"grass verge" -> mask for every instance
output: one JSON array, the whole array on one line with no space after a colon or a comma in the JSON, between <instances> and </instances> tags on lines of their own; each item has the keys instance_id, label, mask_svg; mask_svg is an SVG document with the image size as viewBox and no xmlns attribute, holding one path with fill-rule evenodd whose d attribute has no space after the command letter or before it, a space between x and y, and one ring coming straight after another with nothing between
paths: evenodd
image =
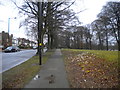
<instances>
[{"instance_id":1,"label":"grass verge","mask_svg":"<svg viewBox=\"0 0 120 90\"><path fill-rule=\"evenodd\" d=\"M118 63L114 65L118 66L119 69L120 67L120 60L119 62L120 56L120 51L112 51L98 50L87 50L73 49L63 49L64 51L68 51L76 53L83 52L91 53L95 55L96 57L107 60L108 61Z\"/></svg>"},{"instance_id":2,"label":"grass verge","mask_svg":"<svg viewBox=\"0 0 120 90\"><path fill-rule=\"evenodd\" d=\"M113 88L120 87L118 83L119 80L118 73L119 75L118 70L118 52L116 51L112 51L92 50L88 50L70 49L63 49L62 51L64 59L66 69L69 83L71 88Z\"/></svg>"},{"instance_id":3,"label":"grass verge","mask_svg":"<svg viewBox=\"0 0 120 90\"><path fill-rule=\"evenodd\" d=\"M118 61L118 57L120 53L120 52L116 51L111 51L97 50L86 50L72 49L63 49L63 50L77 52L86 52L95 54L97 57L111 61Z\"/></svg>"},{"instance_id":4,"label":"grass verge","mask_svg":"<svg viewBox=\"0 0 120 90\"><path fill-rule=\"evenodd\" d=\"M38 56L34 56L27 61L9 70L2 73L2 87L5 88L23 88L24 86L25 85L38 73L41 67L39 64L39 56L37 55ZM43 65L54 52L54 50L51 50L47 52L42 56L42 63Z\"/></svg>"}]
</instances>

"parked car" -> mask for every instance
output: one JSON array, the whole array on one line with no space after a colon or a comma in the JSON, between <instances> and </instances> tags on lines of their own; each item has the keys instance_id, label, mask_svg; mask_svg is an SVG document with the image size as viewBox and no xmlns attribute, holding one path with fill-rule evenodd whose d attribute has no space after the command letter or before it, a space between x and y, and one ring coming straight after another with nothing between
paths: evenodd
<instances>
[{"instance_id":1,"label":"parked car","mask_svg":"<svg viewBox=\"0 0 120 90\"><path fill-rule=\"evenodd\" d=\"M20 51L20 48L16 46L11 46L7 47L4 51L5 52L15 52Z\"/></svg>"}]
</instances>

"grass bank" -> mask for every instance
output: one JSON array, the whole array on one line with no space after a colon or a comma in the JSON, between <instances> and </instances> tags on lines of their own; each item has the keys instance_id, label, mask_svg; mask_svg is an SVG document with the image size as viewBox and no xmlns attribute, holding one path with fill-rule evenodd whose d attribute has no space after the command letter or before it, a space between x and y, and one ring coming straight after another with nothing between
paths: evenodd
<instances>
[{"instance_id":1,"label":"grass bank","mask_svg":"<svg viewBox=\"0 0 120 90\"><path fill-rule=\"evenodd\" d=\"M38 73L41 67L39 64L39 56L34 56L27 61L9 70L2 73L2 87L5 88L23 88L24 86L25 85ZM51 50L47 52L43 55L42 56L42 63L43 65L54 52L54 50Z\"/></svg>"},{"instance_id":2,"label":"grass bank","mask_svg":"<svg viewBox=\"0 0 120 90\"><path fill-rule=\"evenodd\" d=\"M118 65L119 67L118 62L118 51L111 51L93 50L89 50L71 49L62 49L62 52L64 59L66 69L69 83L71 88L116 88L120 87L119 83L117 82L119 81L118 74Z\"/></svg>"},{"instance_id":3,"label":"grass bank","mask_svg":"<svg viewBox=\"0 0 120 90\"><path fill-rule=\"evenodd\" d=\"M105 59L111 61L118 61L118 57L120 53L120 52L116 51L111 51L97 50L87 50L73 49L62 49L68 51L79 52L77 53L82 52L86 52L95 54L97 57Z\"/></svg>"}]
</instances>

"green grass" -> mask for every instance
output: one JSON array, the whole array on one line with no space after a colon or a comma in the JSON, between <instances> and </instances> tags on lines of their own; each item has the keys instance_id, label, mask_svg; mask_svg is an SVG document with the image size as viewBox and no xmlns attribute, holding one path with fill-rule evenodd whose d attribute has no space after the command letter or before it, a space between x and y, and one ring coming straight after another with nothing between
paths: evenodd
<instances>
[{"instance_id":1,"label":"green grass","mask_svg":"<svg viewBox=\"0 0 120 90\"><path fill-rule=\"evenodd\" d=\"M39 56L34 56L27 61L7 71L2 73L2 87L5 88L23 88L25 84L27 84L39 71L41 67L39 64ZM44 64L53 53L55 51L53 50L46 52L45 55L42 56L42 64Z\"/></svg>"},{"instance_id":2,"label":"green grass","mask_svg":"<svg viewBox=\"0 0 120 90\"><path fill-rule=\"evenodd\" d=\"M62 49L64 50L78 52L86 52L95 54L96 56L110 61L118 61L118 51L111 51L97 50L87 50L73 49Z\"/></svg>"},{"instance_id":3,"label":"green grass","mask_svg":"<svg viewBox=\"0 0 120 90\"><path fill-rule=\"evenodd\" d=\"M103 77L109 77L110 82L116 85L115 87L120 87L120 85L117 85L118 79L118 71L120 67L120 62L118 62L119 58L120 58L118 54L119 53L120 55L120 52L116 51L112 51L98 50L89 50L73 49L62 49L63 56L64 58L65 66L67 71L68 77L69 82L73 89L74 88L78 88L80 84L83 85L81 81L81 83L77 82L77 80L81 80L81 76L82 76L83 72L81 73L82 67L85 70L92 70L88 72L91 72L86 74L82 77L84 80L84 78L88 79L86 77L88 74L88 78L93 78L95 77L92 75L98 75L95 78L97 83L97 79L99 81L98 85L99 87L99 84L103 79ZM102 74L99 73L100 69L102 72ZM85 63L86 61L90 63ZM111 77L115 77L113 78L111 80ZM82 53L86 53L87 54L82 54ZM108 84L106 83L106 85L110 85ZM74 71L74 75L73 73ZM110 86L112 86L111 84ZM91 77L90 76L91 74ZM89 79L88 80L89 82ZM87 84L86 85L87 87ZM97 87L97 84L96 85Z\"/></svg>"}]
</instances>

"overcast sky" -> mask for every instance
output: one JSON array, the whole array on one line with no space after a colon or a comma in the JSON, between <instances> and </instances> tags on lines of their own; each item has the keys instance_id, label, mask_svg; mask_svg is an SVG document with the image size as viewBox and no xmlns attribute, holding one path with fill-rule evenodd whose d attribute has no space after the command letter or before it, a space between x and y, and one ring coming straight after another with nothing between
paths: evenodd
<instances>
[{"instance_id":1,"label":"overcast sky","mask_svg":"<svg viewBox=\"0 0 120 90\"><path fill-rule=\"evenodd\" d=\"M96 17L98 13L100 13L101 10L104 5L106 5L107 2L112 1L120 1L120 0L76 0L76 2L74 6L74 10L77 11L75 12L86 9L85 11L78 14L76 15L79 16L79 20L82 22L84 23L82 24L89 24L97 18L98 17Z\"/></svg>"},{"instance_id":2,"label":"overcast sky","mask_svg":"<svg viewBox=\"0 0 120 90\"><path fill-rule=\"evenodd\" d=\"M3 31L8 32L8 18L12 18L17 17L17 19L11 19L10 22L10 34L13 34L15 38L16 37L27 38L26 34L25 36L25 32L24 28L19 29L19 26L20 20L18 16L19 16L18 13L18 9L16 8L15 7L12 2L9 1L11 0L0 0L0 3L1 1L3 5L0 5L0 13L1 11L0 18L0 32ZM78 16L80 21L83 22L84 26L86 24L88 24L95 20L96 18L96 16L100 11L105 4L109 1L120 1L120 0L76 0L76 1L74 5L75 6L70 7L76 12L78 12L82 10L86 9L85 11L78 14L76 15ZM22 2L21 0L20 4Z\"/></svg>"}]
</instances>

